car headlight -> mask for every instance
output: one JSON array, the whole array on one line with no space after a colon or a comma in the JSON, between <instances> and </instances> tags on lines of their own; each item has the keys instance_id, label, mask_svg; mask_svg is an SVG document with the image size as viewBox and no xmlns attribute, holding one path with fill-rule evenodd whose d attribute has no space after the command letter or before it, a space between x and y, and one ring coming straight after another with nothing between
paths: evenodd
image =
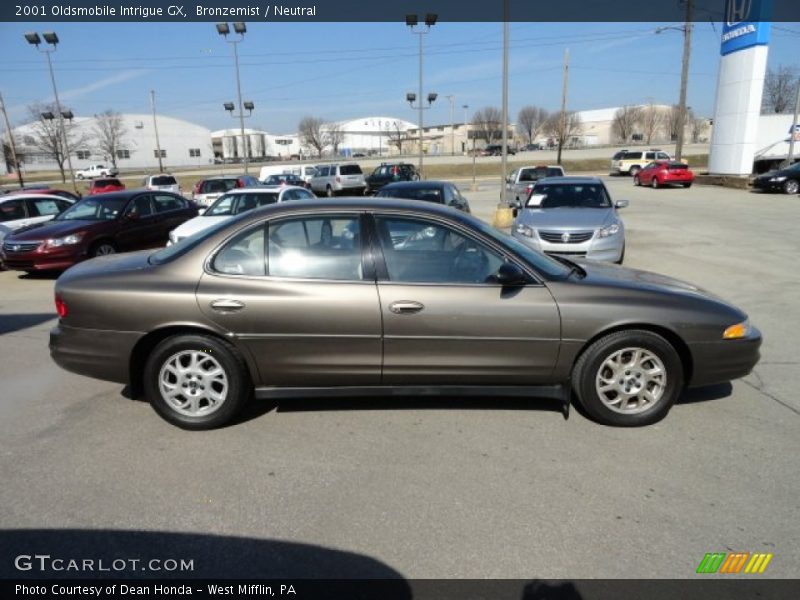
<instances>
[{"instance_id":1,"label":"car headlight","mask_svg":"<svg viewBox=\"0 0 800 600\"><path fill-rule=\"evenodd\" d=\"M80 243L84 235L83 233L76 233L60 238L56 238L48 239L45 244L46 247L54 248L69 245L74 245Z\"/></svg>"},{"instance_id":2,"label":"car headlight","mask_svg":"<svg viewBox=\"0 0 800 600\"><path fill-rule=\"evenodd\" d=\"M748 336L751 331L751 326L748 318L747 320L730 326L723 331L723 339L740 339Z\"/></svg>"},{"instance_id":3,"label":"car headlight","mask_svg":"<svg viewBox=\"0 0 800 600\"><path fill-rule=\"evenodd\" d=\"M781 182L786 180L788 178L785 176L779 176L775 177L771 177L770 180L772 182Z\"/></svg>"},{"instance_id":4,"label":"car headlight","mask_svg":"<svg viewBox=\"0 0 800 600\"><path fill-rule=\"evenodd\" d=\"M515 228L516 233L527 237L534 238L534 229L524 224L520 223Z\"/></svg>"},{"instance_id":5,"label":"car headlight","mask_svg":"<svg viewBox=\"0 0 800 600\"><path fill-rule=\"evenodd\" d=\"M612 236L616 234L620 231L620 225L617 223L612 223L612 224L599 230L598 237L603 238Z\"/></svg>"}]
</instances>

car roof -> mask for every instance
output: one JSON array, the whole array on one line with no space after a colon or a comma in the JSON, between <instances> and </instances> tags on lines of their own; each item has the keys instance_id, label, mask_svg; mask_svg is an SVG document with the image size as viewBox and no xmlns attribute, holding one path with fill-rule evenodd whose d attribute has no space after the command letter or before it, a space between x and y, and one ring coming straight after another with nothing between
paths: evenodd
<instances>
[{"instance_id":1,"label":"car roof","mask_svg":"<svg viewBox=\"0 0 800 600\"><path fill-rule=\"evenodd\" d=\"M545 182L548 184L564 185L571 184L603 183L599 177L593 176L564 176L562 177L550 177L540 180L540 182Z\"/></svg>"},{"instance_id":2,"label":"car roof","mask_svg":"<svg viewBox=\"0 0 800 600\"><path fill-rule=\"evenodd\" d=\"M274 193L289 189L301 189L305 190L305 188L298 186L262 185L264 186L257 186L231 189L224 194L253 193Z\"/></svg>"},{"instance_id":3,"label":"car roof","mask_svg":"<svg viewBox=\"0 0 800 600\"><path fill-rule=\"evenodd\" d=\"M239 175L218 175L206 177L202 177L201 181L213 180L236 179L240 178L249 177L255 178L254 176L241 174Z\"/></svg>"},{"instance_id":4,"label":"car roof","mask_svg":"<svg viewBox=\"0 0 800 600\"><path fill-rule=\"evenodd\" d=\"M120 199L127 200L134 196L135 196L145 193L152 193L150 189L140 188L122 190L102 193L83 197L81 200L91 199L110 200ZM166 191L162 191L157 193L171 194L177 197L179 195L172 192Z\"/></svg>"},{"instance_id":5,"label":"car roof","mask_svg":"<svg viewBox=\"0 0 800 600\"><path fill-rule=\"evenodd\" d=\"M423 189L433 187L440 187L447 184L454 185L447 181L441 180L423 180L419 181L391 182L380 189L414 188L419 188Z\"/></svg>"},{"instance_id":6,"label":"car roof","mask_svg":"<svg viewBox=\"0 0 800 600\"><path fill-rule=\"evenodd\" d=\"M557 168L562 170L563 172L563 166L559 165L528 165L530 166L525 166L517 168L520 170L525 169L531 169L552 168Z\"/></svg>"},{"instance_id":7,"label":"car roof","mask_svg":"<svg viewBox=\"0 0 800 600\"><path fill-rule=\"evenodd\" d=\"M38 193L34 192L30 192L28 193L19 193L0 196L0 203L7 201L31 198L62 200L69 202L74 202L73 199L53 194Z\"/></svg>"}]
</instances>

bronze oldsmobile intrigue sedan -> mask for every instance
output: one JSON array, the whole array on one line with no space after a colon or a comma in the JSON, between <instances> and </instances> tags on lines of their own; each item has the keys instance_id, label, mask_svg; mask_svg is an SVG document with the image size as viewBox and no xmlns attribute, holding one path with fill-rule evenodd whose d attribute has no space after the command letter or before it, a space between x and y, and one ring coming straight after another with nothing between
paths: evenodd
<instances>
[{"instance_id":1,"label":"bronze oldsmobile intrigue sedan","mask_svg":"<svg viewBox=\"0 0 800 600\"><path fill-rule=\"evenodd\" d=\"M573 392L591 418L609 425L630 426L650 424L664 417L684 388L727 381L747 375L758 361L761 336L742 311L692 285L660 275L589 261L572 261L545 256L463 212L427 202L352 198L282 203L245 213L161 250L100 257L72 267L57 280L55 294L60 321L49 337L52 357L63 368L87 376L128 384L134 396L143 391L161 417L185 429L207 429L227 424L253 395L258 398L435 394L448 395L522 395L556 398L568 403Z\"/></svg>"}]
</instances>

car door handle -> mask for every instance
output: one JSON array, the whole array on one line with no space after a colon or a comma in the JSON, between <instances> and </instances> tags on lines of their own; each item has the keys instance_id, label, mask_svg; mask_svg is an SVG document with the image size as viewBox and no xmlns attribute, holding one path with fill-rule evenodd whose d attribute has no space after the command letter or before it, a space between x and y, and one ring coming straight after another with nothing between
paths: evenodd
<instances>
[{"instance_id":1,"label":"car door handle","mask_svg":"<svg viewBox=\"0 0 800 600\"><path fill-rule=\"evenodd\" d=\"M245 308L245 303L234 299L219 299L211 302L210 305L212 309L221 312L232 312L239 311Z\"/></svg>"},{"instance_id":2,"label":"car door handle","mask_svg":"<svg viewBox=\"0 0 800 600\"><path fill-rule=\"evenodd\" d=\"M398 301L389 305L389 310L396 314L412 314L420 312L424 309L424 305L418 302L412 301Z\"/></svg>"}]
</instances>

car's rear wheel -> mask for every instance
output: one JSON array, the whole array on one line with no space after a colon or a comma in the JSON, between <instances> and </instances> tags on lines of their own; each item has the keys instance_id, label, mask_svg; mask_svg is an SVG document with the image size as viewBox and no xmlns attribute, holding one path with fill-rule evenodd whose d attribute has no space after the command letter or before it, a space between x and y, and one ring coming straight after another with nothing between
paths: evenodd
<instances>
[{"instance_id":1,"label":"car's rear wheel","mask_svg":"<svg viewBox=\"0 0 800 600\"><path fill-rule=\"evenodd\" d=\"M112 242L103 240L105 241L100 241L93 244L89 252L90 256L94 257L110 255L117 253L117 250L115 246Z\"/></svg>"},{"instance_id":2,"label":"car's rear wheel","mask_svg":"<svg viewBox=\"0 0 800 600\"><path fill-rule=\"evenodd\" d=\"M329 184L326 188L326 196L329 197L329 198L334 196L334 193L332 188Z\"/></svg>"},{"instance_id":3,"label":"car's rear wheel","mask_svg":"<svg viewBox=\"0 0 800 600\"><path fill-rule=\"evenodd\" d=\"M573 370L572 384L581 404L592 418L603 424L618 426L640 426L655 423L666 415L677 398L683 386L683 369L680 358L672 345L660 335L644 330L631 330L612 333L594 342L580 357Z\"/></svg>"},{"instance_id":4,"label":"car's rear wheel","mask_svg":"<svg viewBox=\"0 0 800 600\"><path fill-rule=\"evenodd\" d=\"M245 362L234 347L219 339L205 335L187 334L170 337L158 344L148 358L144 369L144 387L148 400L159 415L169 422L184 429L203 430L219 427L231 421L246 403L252 394L252 385Z\"/></svg>"},{"instance_id":5,"label":"car's rear wheel","mask_svg":"<svg viewBox=\"0 0 800 600\"><path fill-rule=\"evenodd\" d=\"M641 181L639 175L635 175L633 179L634 186L639 186L641 185Z\"/></svg>"},{"instance_id":6,"label":"car's rear wheel","mask_svg":"<svg viewBox=\"0 0 800 600\"><path fill-rule=\"evenodd\" d=\"M783 189L784 193L789 194L797 194L800 189L800 184L797 180L791 179L787 179L783 185Z\"/></svg>"},{"instance_id":7,"label":"car's rear wheel","mask_svg":"<svg viewBox=\"0 0 800 600\"><path fill-rule=\"evenodd\" d=\"M653 189L657 189L659 187L659 183L657 177L655 176L653 176L651 180L651 186Z\"/></svg>"},{"instance_id":8,"label":"car's rear wheel","mask_svg":"<svg viewBox=\"0 0 800 600\"><path fill-rule=\"evenodd\" d=\"M684 183L683 186L685 188L689 188L693 185L692 184L691 182L687 182L689 183Z\"/></svg>"}]
</instances>

